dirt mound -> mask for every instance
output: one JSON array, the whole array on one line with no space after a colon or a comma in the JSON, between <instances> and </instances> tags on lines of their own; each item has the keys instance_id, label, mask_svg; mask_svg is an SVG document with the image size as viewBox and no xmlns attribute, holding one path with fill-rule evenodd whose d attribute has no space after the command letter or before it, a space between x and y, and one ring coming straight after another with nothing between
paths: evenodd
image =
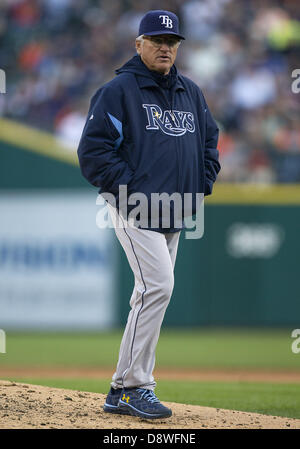
<instances>
[{"instance_id":1,"label":"dirt mound","mask_svg":"<svg viewBox=\"0 0 300 449\"><path fill-rule=\"evenodd\" d=\"M159 429L166 428L185 429L210 428L300 428L300 419L294 419L256 414L252 413L165 402L173 411L173 416L167 419L151 421L128 416L112 415L103 412L102 407L105 400L105 395L100 394L39 386L0 380L0 428L63 428L74 429L78 428L115 429Z\"/></svg>"}]
</instances>

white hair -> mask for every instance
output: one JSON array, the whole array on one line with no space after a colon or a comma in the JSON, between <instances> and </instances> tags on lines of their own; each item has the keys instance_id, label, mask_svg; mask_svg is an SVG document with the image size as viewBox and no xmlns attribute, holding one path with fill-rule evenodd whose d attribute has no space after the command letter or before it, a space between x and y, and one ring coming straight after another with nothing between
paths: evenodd
<instances>
[{"instance_id":1,"label":"white hair","mask_svg":"<svg viewBox=\"0 0 300 449\"><path fill-rule=\"evenodd\" d=\"M144 40L143 35L139 35L136 39L136 41L140 42L142 46L144 42ZM140 54L138 50L137 49L137 53Z\"/></svg>"}]
</instances>

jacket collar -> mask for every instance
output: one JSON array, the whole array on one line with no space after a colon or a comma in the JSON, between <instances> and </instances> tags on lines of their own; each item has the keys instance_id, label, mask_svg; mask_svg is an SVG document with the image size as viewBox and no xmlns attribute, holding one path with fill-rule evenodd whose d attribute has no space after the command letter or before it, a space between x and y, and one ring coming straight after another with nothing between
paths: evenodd
<instances>
[{"instance_id":1,"label":"jacket collar","mask_svg":"<svg viewBox=\"0 0 300 449\"><path fill-rule=\"evenodd\" d=\"M151 78L145 77L138 74L136 74L136 78L140 88L159 87L159 86L155 80ZM179 75L176 82L174 90L175 88L176 92L178 90L185 90L185 87L184 87Z\"/></svg>"}]
</instances>

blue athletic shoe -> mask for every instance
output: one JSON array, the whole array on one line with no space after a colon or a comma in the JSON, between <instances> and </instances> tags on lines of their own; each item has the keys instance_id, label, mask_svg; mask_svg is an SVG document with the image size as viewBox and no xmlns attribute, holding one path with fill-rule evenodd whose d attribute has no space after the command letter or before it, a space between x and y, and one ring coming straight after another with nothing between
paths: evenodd
<instances>
[{"instance_id":1,"label":"blue athletic shoe","mask_svg":"<svg viewBox=\"0 0 300 449\"><path fill-rule=\"evenodd\" d=\"M123 389L115 389L111 387L111 388L106 398L106 401L103 407L104 412L119 414L123 414L130 415L130 413L126 410L120 409L119 405L119 400L121 396L122 390Z\"/></svg>"},{"instance_id":2,"label":"blue athletic shoe","mask_svg":"<svg viewBox=\"0 0 300 449\"><path fill-rule=\"evenodd\" d=\"M145 389L141 388L123 388L119 402L119 408L127 411L132 415L137 417L149 419L162 418L166 418L172 416L172 411L161 403L152 390Z\"/></svg>"}]
</instances>

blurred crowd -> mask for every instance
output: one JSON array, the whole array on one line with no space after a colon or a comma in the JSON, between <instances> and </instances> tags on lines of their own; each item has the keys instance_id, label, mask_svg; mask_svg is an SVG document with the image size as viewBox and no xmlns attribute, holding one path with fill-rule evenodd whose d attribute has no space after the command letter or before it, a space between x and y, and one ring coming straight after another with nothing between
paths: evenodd
<instances>
[{"instance_id":1,"label":"blurred crowd","mask_svg":"<svg viewBox=\"0 0 300 449\"><path fill-rule=\"evenodd\" d=\"M292 83L300 88L300 79L293 79L292 72L300 66L300 8L298 0L62 0L0 0L0 68L5 70L7 79L7 95L0 95L0 115L55 133L58 139L72 151L76 149L86 117L91 96L102 84L114 77L114 71L135 54L134 42L141 17L149 9L166 9L175 12L180 17L182 33L187 37L179 49L176 64L179 71L193 80L202 88L210 108L221 129L219 148L222 167L219 180L225 182L252 182L256 183L289 182L300 182L300 125L299 112L300 94L292 91Z\"/></svg>"}]
</instances>

